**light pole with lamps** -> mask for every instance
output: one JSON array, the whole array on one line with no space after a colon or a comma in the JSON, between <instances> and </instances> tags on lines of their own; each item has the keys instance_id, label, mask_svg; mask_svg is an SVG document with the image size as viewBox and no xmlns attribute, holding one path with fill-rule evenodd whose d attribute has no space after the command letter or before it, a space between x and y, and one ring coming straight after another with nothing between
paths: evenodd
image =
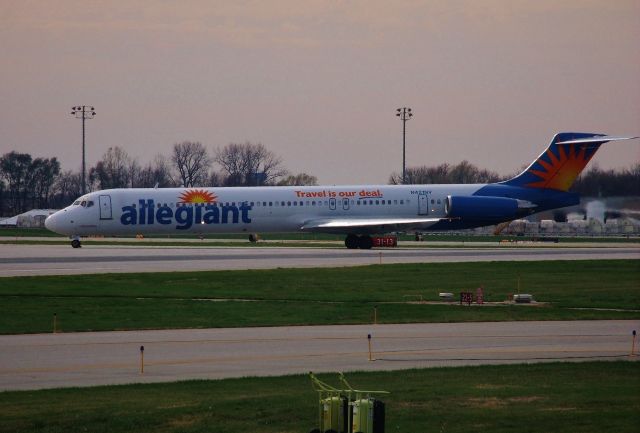
<instances>
[{"instance_id":1,"label":"light pole with lamps","mask_svg":"<svg viewBox=\"0 0 640 433\"><path fill-rule=\"evenodd\" d=\"M86 181L85 177L86 173L85 160L85 120L94 118L96 114L94 107L82 105L82 106L73 106L71 114L77 118L82 120L82 194L84 195L86 192Z\"/></svg>"},{"instance_id":2,"label":"light pole with lamps","mask_svg":"<svg viewBox=\"0 0 640 433\"><path fill-rule=\"evenodd\" d=\"M403 122L403 151L402 172L402 184L406 184L406 121L410 119L413 116L411 108L404 107L397 109L396 116L400 117Z\"/></svg>"}]
</instances>

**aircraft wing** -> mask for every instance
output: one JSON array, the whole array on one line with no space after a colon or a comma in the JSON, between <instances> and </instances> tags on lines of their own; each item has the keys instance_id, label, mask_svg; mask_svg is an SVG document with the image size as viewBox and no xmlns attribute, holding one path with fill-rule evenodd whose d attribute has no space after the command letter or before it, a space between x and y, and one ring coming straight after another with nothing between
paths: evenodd
<instances>
[{"instance_id":1,"label":"aircraft wing","mask_svg":"<svg viewBox=\"0 0 640 433\"><path fill-rule=\"evenodd\" d=\"M441 218L421 218L334 218L316 219L307 221L299 228L303 231L335 233L357 233L366 234L375 233L386 233L396 231L404 231L421 228L446 220Z\"/></svg>"}]
</instances>

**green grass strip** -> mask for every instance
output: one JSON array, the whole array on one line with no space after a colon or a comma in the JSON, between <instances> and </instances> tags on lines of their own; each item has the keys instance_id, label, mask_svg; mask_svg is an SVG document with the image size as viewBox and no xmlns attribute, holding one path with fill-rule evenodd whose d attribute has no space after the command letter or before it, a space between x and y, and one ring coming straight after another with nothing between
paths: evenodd
<instances>
[{"instance_id":1,"label":"green grass strip","mask_svg":"<svg viewBox=\"0 0 640 433\"><path fill-rule=\"evenodd\" d=\"M386 404L386 432L488 432L492 433L513 432L637 432L640 422L640 363L619 361L422 369L390 372L352 373L345 375L356 388L391 391L383 399ZM195 381L145 385L133 385L0 393L0 431L28 433L72 433L89 431L95 433L146 432L223 433L240 432L281 433L308 432L317 426L318 399L306 375L280 377L231 379L214 381ZM319 375L322 380L338 385L337 375Z\"/></svg>"},{"instance_id":2,"label":"green grass strip","mask_svg":"<svg viewBox=\"0 0 640 433\"><path fill-rule=\"evenodd\" d=\"M362 267L122 274L18 277L0 278L0 334L52 332L52 314L57 313L58 330L69 331L302 325L370 323L375 305L380 323L594 319L640 319L640 260L588 260L584 261L551 261L374 265ZM532 294L544 306L495 305L464 307L460 305L409 303L417 300L437 301L439 292L475 291L478 286L484 287L485 300L498 302L517 292Z\"/></svg>"}]
</instances>

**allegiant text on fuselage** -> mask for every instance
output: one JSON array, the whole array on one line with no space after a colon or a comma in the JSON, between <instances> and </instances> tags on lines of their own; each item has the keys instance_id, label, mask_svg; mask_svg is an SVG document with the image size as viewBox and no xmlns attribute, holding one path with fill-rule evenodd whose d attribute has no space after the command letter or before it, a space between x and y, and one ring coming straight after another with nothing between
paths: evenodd
<instances>
[{"instance_id":1,"label":"allegiant text on fuselage","mask_svg":"<svg viewBox=\"0 0 640 433\"><path fill-rule=\"evenodd\" d=\"M195 224L223 224L252 223L249 216L252 206L246 203L242 203L238 206L232 205L218 205L214 203L207 204L194 203L177 207L175 210L165 205L156 206L153 199L140 199L137 209L135 205L123 206L120 221L122 225L151 225L156 224L165 225L176 224L176 229L187 230Z\"/></svg>"}]
</instances>

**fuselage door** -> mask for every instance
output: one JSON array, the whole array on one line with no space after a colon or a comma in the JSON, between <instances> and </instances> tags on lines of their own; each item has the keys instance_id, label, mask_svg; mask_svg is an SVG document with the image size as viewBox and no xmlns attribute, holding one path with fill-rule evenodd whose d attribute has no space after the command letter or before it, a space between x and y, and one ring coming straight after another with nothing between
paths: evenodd
<instances>
[{"instance_id":1,"label":"fuselage door","mask_svg":"<svg viewBox=\"0 0 640 433\"><path fill-rule=\"evenodd\" d=\"M419 206L418 213L420 215L428 215L429 212L428 207L428 196L423 194L418 196L418 202Z\"/></svg>"},{"instance_id":2,"label":"fuselage door","mask_svg":"<svg viewBox=\"0 0 640 433\"><path fill-rule=\"evenodd\" d=\"M108 195L99 195L100 215L100 220L112 220L112 214L111 197Z\"/></svg>"}]
</instances>

